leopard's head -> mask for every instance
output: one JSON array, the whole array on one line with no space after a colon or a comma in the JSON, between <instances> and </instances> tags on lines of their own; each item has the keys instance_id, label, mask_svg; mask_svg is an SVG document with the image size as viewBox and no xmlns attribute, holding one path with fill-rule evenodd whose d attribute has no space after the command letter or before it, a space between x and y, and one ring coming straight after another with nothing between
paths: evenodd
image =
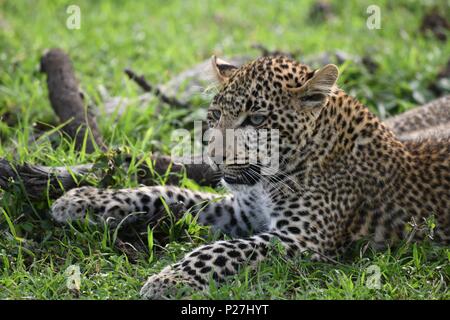
<instances>
[{"instance_id":1,"label":"leopard's head","mask_svg":"<svg viewBox=\"0 0 450 320\"><path fill-rule=\"evenodd\" d=\"M338 77L338 68L334 65L327 65L317 70L284 57L266 57L260 58L240 67L234 66L213 56L212 67L219 83L218 93L214 97L208 111L208 125L215 132L209 142L208 153L213 162L217 164L223 173L224 180L230 184L253 184L261 179L261 175L269 176L284 171L286 167L304 147L314 130L318 117L334 87Z\"/></svg>"}]
</instances>

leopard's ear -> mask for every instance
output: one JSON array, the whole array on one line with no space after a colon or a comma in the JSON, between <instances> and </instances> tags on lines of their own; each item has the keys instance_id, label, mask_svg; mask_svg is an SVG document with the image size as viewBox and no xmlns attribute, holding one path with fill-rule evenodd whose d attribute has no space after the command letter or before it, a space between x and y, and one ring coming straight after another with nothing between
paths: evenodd
<instances>
[{"instance_id":1,"label":"leopard's ear","mask_svg":"<svg viewBox=\"0 0 450 320\"><path fill-rule=\"evenodd\" d=\"M225 61L220 59L215 56L212 56L211 60L213 69L217 79L220 83L223 83L227 81L231 76L237 68L237 67Z\"/></svg>"},{"instance_id":2,"label":"leopard's ear","mask_svg":"<svg viewBox=\"0 0 450 320\"><path fill-rule=\"evenodd\" d=\"M294 88L290 88L289 90L294 93L300 100L302 105L306 107L313 107L322 106L326 98L326 97L330 95L335 85L339 75L339 72L337 66L333 64L329 64L311 73L311 77L300 87Z\"/></svg>"}]
</instances>

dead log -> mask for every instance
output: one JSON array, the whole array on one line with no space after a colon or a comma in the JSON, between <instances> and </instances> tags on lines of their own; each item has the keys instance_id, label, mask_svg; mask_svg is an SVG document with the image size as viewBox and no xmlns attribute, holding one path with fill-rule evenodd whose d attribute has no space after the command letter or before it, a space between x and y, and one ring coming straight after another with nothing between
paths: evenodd
<instances>
[{"instance_id":1,"label":"dead log","mask_svg":"<svg viewBox=\"0 0 450 320\"><path fill-rule=\"evenodd\" d=\"M0 188L4 190L11 190L15 185L21 187L31 200L38 201L45 200L46 198L55 199L67 191L80 186L89 185L91 180L86 179L87 174L98 179L105 179L106 174L96 169L94 164L89 164L66 167L54 167L26 164L19 165L11 163L5 159L0 159ZM168 173L166 184L175 185L179 184L182 174L185 173L188 178L201 185L210 186L214 187L218 184L220 177L208 164L189 164L185 165L173 163L171 158L167 156L151 156L152 168L143 163L139 168L136 178L139 183L146 185L156 185L159 181L157 176L164 176ZM128 157L123 164L123 168L127 169L131 161L131 157Z\"/></svg>"},{"instance_id":2,"label":"dead log","mask_svg":"<svg viewBox=\"0 0 450 320\"><path fill-rule=\"evenodd\" d=\"M63 194L64 190L68 190L78 186L88 185L87 181L82 177L91 169L92 165L86 165L74 166L70 168L60 167L49 167L37 165L32 165L28 164L18 165L11 163L5 159L0 159L0 188L4 190L9 190L15 185L19 185L31 200L42 200L46 198L47 190L50 198L56 198Z\"/></svg>"},{"instance_id":3,"label":"dead log","mask_svg":"<svg viewBox=\"0 0 450 320\"><path fill-rule=\"evenodd\" d=\"M163 102L167 104L175 107L184 108L190 108L189 104L180 101L174 97L170 97L164 94L160 89L155 86L153 86L147 82L143 75L139 76L131 69L127 68L124 71L129 78L135 82L146 92L152 93L157 97Z\"/></svg>"},{"instance_id":4,"label":"dead log","mask_svg":"<svg viewBox=\"0 0 450 320\"><path fill-rule=\"evenodd\" d=\"M94 143L102 149L106 149L96 123L94 114L91 109L87 107L79 90L78 82L75 77L73 67L70 59L66 53L60 49L51 49L42 56L41 61L41 72L47 73L47 82L50 102L53 109L59 118L61 123L67 123L63 129L70 137L74 139L78 150L82 148L86 133L88 133L88 138L86 142L86 152L90 153L95 150Z\"/></svg>"}]
</instances>

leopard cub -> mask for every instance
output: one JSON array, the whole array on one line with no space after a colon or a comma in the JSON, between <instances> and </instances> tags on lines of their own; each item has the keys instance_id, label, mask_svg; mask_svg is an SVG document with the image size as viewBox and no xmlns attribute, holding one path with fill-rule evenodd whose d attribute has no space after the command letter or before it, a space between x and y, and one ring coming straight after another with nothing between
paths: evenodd
<instances>
[{"instance_id":1,"label":"leopard cub","mask_svg":"<svg viewBox=\"0 0 450 320\"><path fill-rule=\"evenodd\" d=\"M213 57L212 62L220 87L209 108L208 125L222 133L228 129L251 128L257 131L275 129L279 131L279 167L271 174L262 175L264 165L260 163L216 163L223 177L223 183L231 192L225 196L171 187L143 187L134 189L106 190L87 187L71 190L53 204L51 214L59 222L83 219L88 211L93 220L105 220L113 224L126 219L127 223L135 222L133 213L154 214L162 208L162 198L168 203L183 202L187 208L200 207L199 222L233 236L234 240L216 242L202 246L189 253L180 261L151 276L140 291L143 298L161 298L175 293L180 284L199 290L206 290L211 280L220 281L236 273L245 265L254 267L269 256L268 250L273 240L281 243L289 257L309 250L315 260L338 255L353 241L367 237L376 245L383 245L403 239L407 236L406 226L409 222L420 223L432 216L435 220L434 241L445 244L450 244L450 139L445 137L419 140L407 139L401 140L361 103L337 87L338 68L331 64L316 70L285 57L262 57L239 68ZM419 228L413 237L418 240L425 238L427 233ZM214 150L214 159L219 155L229 154L229 150ZM259 146L249 145L252 150Z\"/></svg>"}]
</instances>

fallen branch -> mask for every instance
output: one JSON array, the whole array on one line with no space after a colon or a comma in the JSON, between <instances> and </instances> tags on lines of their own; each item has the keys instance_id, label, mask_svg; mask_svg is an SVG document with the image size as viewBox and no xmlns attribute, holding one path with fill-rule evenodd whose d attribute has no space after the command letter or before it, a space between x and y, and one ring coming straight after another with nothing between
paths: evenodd
<instances>
[{"instance_id":1,"label":"fallen branch","mask_svg":"<svg viewBox=\"0 0 450 320\"><path fill-rule=\"evenodd\" d=\"M163 102L170 105L181 108L191 108L187 103L184 103L173 97L166 96L160 89L149 84L146 80L143 75L139 76L133 71L127 67L124 71L130 79L137 83L145 92L151 92L156 96Z\"/></svg>"},{"instance_id":2,"label":"fallen branch","mask_svg":"<svg viewBox=\"0 0 450 320\"><path fill-rule=\"evenodd\" d=\"M0 188L4 190L8 190L16 184L23 188L30 199L37 200L45 199L48 189L48 194L50 198L56 198L63 194L64 190L68 190L78 186L88 185L87 181L81 178L92 168L92 165L86 165L74 166L69 169L62 167L50 167L26 164L20 165L15 165L4 159L0 159Z\"/></svg>"},{"instance_id":3,"label":"fallen branch","mask_svg":"<svg viewBox=\"0 0 450 320\"><path fill-rule=\"evenodd\" d=\"M51 49L41 57L41 72L47 73L47 82L50 102L53 109L59 118L61 123L68 123L62 128L69 136L75 140L77 150L80 150L84 143L85 135L88 134L88 139L86 139L86 152L90 153L95 150L94 143L98 145L102 150L107 150L100 134L95 120L95 116L89 108L85 107L85 103L81 94L79 88L70 59L66 53L60 49Z\"/></svg>"},{"instance_id":4,"label":"fallen branch","mask_svg":"<svg viewBox=\"0 0 450 320\"><path fill-rule=\"evenodd\" d=\"M55 199L67 191L74 188L85 185L90 185L90 181L84 178L89 174L98 179L105 179L105 172L100 172L96 169L94 164L89 164L67 167L51 167L27 164L19 165L11 163L5 159L0 159L0 188L4 190L10 190L17 184L24 190L30 199L37 201L44 200L47 198ZM169 172L167 179L166 184L175 185L179 184L181 175L185 173L188 178L201 185L210 186L214 187L218 184L220 177L206 164L191 164L185 165L173 163L171 158L167 156L151 156L152 168L149 168L146 164L142 164L138 169L139 174L135 177L139 183L146 185L156 185L159 181L157 176L163 176ZM126 170L129 166L132 158L128 158L122 165Z\"/></svg>"},{"instance_id":5,"label":"fallen branch","mask_svg":"<svg viewBox=\"0 0 450 320\"><path fill-rule=\"evenodd\" d=\"M137 178L139 182L145 185L154 185L156 177L155 173L160 176L164 176L168 171L169 166L170 168L170 173L165 184L176 185L180 183L180 178L182 173L186 173L186 177L194 181L200 185L214 187L219 183L220 177L217 171L214 171L209 165L204 163L196 164L186 164L174 163L171 157L167 156L152 156L151 159L154 168L150 168L146 165L141 165L138 169L144 171L142 175Z\"/></svg>"}]
</instances>

